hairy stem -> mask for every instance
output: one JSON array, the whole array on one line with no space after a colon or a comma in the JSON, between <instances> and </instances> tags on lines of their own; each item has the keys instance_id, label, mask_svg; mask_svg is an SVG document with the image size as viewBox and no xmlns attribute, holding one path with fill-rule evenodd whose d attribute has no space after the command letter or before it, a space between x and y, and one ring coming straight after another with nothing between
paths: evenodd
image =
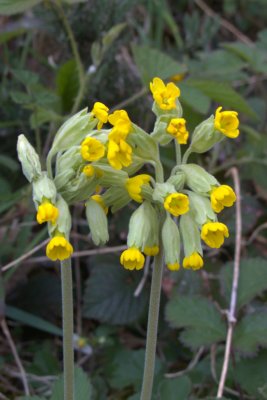
<instances>
[{"instance_id":1,"label":"hairy stem","mask_svg":"<svg viewBox=\"0 0 267 400\"><path fill-rule=\"evenodd\" d=\"M64 400L74 400L74 362L73 339L73 294L72 277L71 260L70 258L61 262L61 270L62 292L62 302L63 324L63 353L64 375Z\"/></svg>"},{"instance_id":2,"label":"hairy stem","mask_svg":"<svg viewBox=\"0 0 267 400\"><path fill-rule=\"evenodd\" d=\"M146 349L145 358L143 379L142 390L140 400L149 400L151 399L153 384L155 365L156 348L157 340L158 323L160 302L161 290L161 286L164 263L163 262L163 255L162 246L160 242L160 252L155 258L153 270L152 280L149 309L147 331Z\"/></svg>"}]
</instances>

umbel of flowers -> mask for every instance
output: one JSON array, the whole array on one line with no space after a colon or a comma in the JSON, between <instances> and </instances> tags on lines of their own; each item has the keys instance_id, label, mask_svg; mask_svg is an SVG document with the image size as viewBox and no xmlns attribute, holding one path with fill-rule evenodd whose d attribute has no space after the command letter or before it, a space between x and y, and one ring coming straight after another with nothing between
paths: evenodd
<instances>
[{"instance_id":1,"label":"umbel of flowers","mask_svg":"<svg viewBox=\"0 0 267 400\"><path fill-rule=\"evenodd\" d=\"M204 153L226 137L235 139L239 134L239 121L236 111L224 111L219 106L215 113L196 127L191 136L188 131L179 100L180 90L173 82L166 84L159 78L154 78L150 85L154 101L152 109L156 117L153 131L148 133L132 122L124 109L110 113L108 107L99 102L95 103L91 112L84 109L67 120L58 130L47 158L47 171L42 171L38 155L24 136L20 135L18 139L18 154L25 176L33 186L33 200L37 211L36 218L39 224L47 223L51 239L46 248L46 255L52 260L63 260L69 258L73 251L69 236L71 227L70 205L77 202L84 202L86 207L86 216L93 240L96 245L104 245L109 239L107 215L110 209L113 214L133 200L138 206L131 217L127 242L128 248L121 254L120 261L124 268L131 270L142 269L145 262L145 256L156 256L159 251L159 246L163 246L166 266L171 270L178 270L181 264L184 268L196 270L203 267L203 257L202 242L212 248L220 248L229 234L227 226L218 220L218 214L226 207L231 207L236 199L233 189L227 185L220 185L217 179L198 165L186 162L191 153ZM165 177L160 157L159 146L165 146L174 141L177 157L170 176ZM143 172L148 163L154 168L155 173L151 175ZM189 146L183 151L189 140Z\"/></svg>"}]
</instances>

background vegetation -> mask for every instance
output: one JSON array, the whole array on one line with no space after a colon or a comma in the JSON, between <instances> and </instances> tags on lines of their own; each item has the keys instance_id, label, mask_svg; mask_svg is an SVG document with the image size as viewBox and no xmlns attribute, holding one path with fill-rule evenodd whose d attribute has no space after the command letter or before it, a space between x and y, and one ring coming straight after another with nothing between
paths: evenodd
<instances>
[{"instance_id":1,"label":"background vegetation","mask_svg":"<svg viewBox=\"0 0 267 400\"><path fill-rule=\"evenodd\" d=\"M0 392L0 399L62 400L62 382L56 379L61 371L61 300L59 268L44 256L46 229L36 225L30 188L22 174L16 155L16 141L19 133L24 133L41 155L43 163L56 130L66 118L79 109L100 101L112 108L126 108L131 119L148 131L153 127L152 99L148 92L148 83L155 75L167 80L178 74L183 78L178 84L182 92L181 100L190 129L213 112L217 105L238 111L241 121L241 134L238 141L228 141L218 145L214 151L196 159L222 182L232 184L228 171L231 166L238 166L242 195L242 256L238 297L238 310L225 393L226 399L267 399L267 335L267 306L266 218L267 186L266 172L267 66L267 0L180 1L170 0L63 0L0 0L1 51L0 128L1 141L0 164L0 253L2 269L1 287ZM119 251L126 243L129 210L125 209L115 216L109 214L110 240L108 248L96 249L92 243L84 213L84 207L81 203L73 208L72 241L74 248L76 360L77 399L82 400L138 400L142 376L150 277L137 297L134 293L142 277L142 272L129 273L119 266ZM205 251L205 267L201 272L181 271L175 273L165 272L164 278L154 399L175 400L212 399L216 394L224 352L227 323L225 310L229 308L235 243L235 209L225 213L225 221L230 227L231 236L222 249ZM163 155L166 169L173 164L174 156L172 147L165 147ZM27 387L26 380L32 397L24 397ZM12 338L16 345L11 352Z\"/></svg>"}]
</instances>

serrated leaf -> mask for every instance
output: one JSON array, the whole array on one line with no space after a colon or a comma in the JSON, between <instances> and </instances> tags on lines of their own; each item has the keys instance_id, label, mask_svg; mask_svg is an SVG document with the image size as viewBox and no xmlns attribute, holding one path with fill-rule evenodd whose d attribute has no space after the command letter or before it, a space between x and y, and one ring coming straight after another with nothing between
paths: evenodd
<instances>
[{"instance_id":1,"label":"serrated leaf","mask_svg":"<svg viewBox=\"0 0 267 400\"><path fill-rule=\"evenodd\" d=\"M88 376L87 375L81 368L75 367L74 374L74 383L75 381L74 388L75 386L74 393L74 398L77 400L91 400L92 398L93 389L90 381ZM62 375L54 385L52 392L52 396L51 396L50 400L62 400L64 397L64 382L63 377Z\"/></svg>"},{"instance_id":2,"label":"serrated leaf","mask_svg":"<svg viewBox=\"0 0 267 400\"><path fill-rule=\"evenodd\" d=\"M43 0L0 0L0 14L7 15L12 15L23 12L32 7L40 3Z\"/></svg>"},{"instance_id":3,"label":"serrated leaf","mask_svg":"<svg viewBox=\"0 0 267 400\"><path fill-rule=\"evenodd\" d=\"M112 387L117 389L121 389L125 387L130 386L134 387L136 390L140 390L142 382L144 365L145 353L144 349L136 350L128 350L122 349L121 351L117 350L115 354L112 358L112 363L109 364L107 372L109 377L109 381ZM155 376L159 374L162 369L162 365L159 359L156 357L155 372Z\"/></svg>"},{"instance_id":4,"label":"serrated leaf","mask_svg":"<svg viewBox=\"0 0 267 400\"><path fill-rule=\"evenodd\" d=\"M188 400L190 392L191 392L192 386L191 382L189 378L185 376L182 377L181 377L170 379L164 379L164 380L159 386L159 397L160 399L177 400L177 399L182 400Z\"/></svg>"},{"instance_id":5,"label":"serrated leaf","mask_svg":"<svg viewBox=\"0 0 267 400\"><path fill-rule=\"evenodd\" d=\"M162 79L166 79L176 74L181 74L186 72L187 68L186 66L176 61L170 57L166 54L158 50L145 46L133 46L132 49L134 57L134 60L139 70L142 79L144 84L148 85L151 80L155 77L159 77Z\"/></svg>"},{"instance_id":6,"label":"serrated leaf","mask_svg":"<svg viewBox=\"0 0 267 400\"><path fill-rule=\"evenodd\" d=\"M237 307L240 308L251 301L255 297L261 294L265 290L267 289L267 260L260 258L252 258L250 259L242 260L240 264L240 272L238 288L237 299ZM220 276L221 285L223 290L223 293L228 302L230 301L230 297L232 285L233 267L233 263L227 263L221 271Z\"/></svg>"},{"instance_id":7,"label":"serrated leaf","mask_svg":"<svg viewBox=\"0 0 267 400\"><path fill-rule=\"evenodd\" d=\"M57 92L61 99L62 107L62 111L66 112L70 111L72 107L79 88L78 81L79 83L77 67L76 63L74 59L70 59L70 60L63 64L59 69L56 76L56 80Z\"/></svg>"},{"instance_id":8,"label":"serrated leaf","mask_svg":"<svg viewBox=\"0 0 267 400\"><path fill-rule=\"evenodd\" d=\"M239 322L235 328L233 342L235 349L244 353L251 354L256 353L259 346L267 347L267 334L266 336L267 328L267 310L265 311L257 312L250 314L246 316Z\"/></svg>"},{"instance_id":9,"label":"serrated leaf","mask_svg":"<svg viewBox=\"0 0 267 400\"><path fill-rule=\"evenodd\" d=\"M109 262L105 264L98 264L93 269L91 275L86 284L86 288L84 296L84 302L83 315L88 318L93 318L103 322L107 322L113 324L125 324L130 323L138 319L146 309L148 302L148 292L145 287L139 297L134 297L134 292L141 278L142 273L135 272L134 274L124 269L118 262L114 265L114 259L109 258Z\"/></svg>"},{"instance_id":10,"label":"serrated leaf","mask_svg":"<svg viewBox=\"0 0 267 400\"><path fill-rule=\"evenodd\" d=\"M31 103L33 99L32 98L29 94L21 91L16 90L12 90L10 93L10 95L13 101L18 104L27 104Z\"/></svg>"},{"instance_id":11,"label":"serrated leaf","mask_svg":"<svg viewBox=\"0 0 267 400\"><path fill-rule=\"evenodd\" d=\"M225 338L226 332L226 326L222 319L220 314L211 301L201 296L182 296L178 295L169 301L166 307L166 318L173 327L180 328L188 328L180 335L183 342L193 348L206 345L209 345Z\"/></svg>"},{"instance_id":12,"label":"serrated leaf","mask_svg":"<svg viewBox=\"0 0 267 400\"><path fill-rule=\"evenodd\" d=\"M199 90L190 86L183 82L179 83L180 84L178 85L181 90L181 101L182 105L185 104L194 110L202 114L207 114L208 111L210 107L211 102L209 98Z\"/></svg>"},{"instance_id":13,"label":"serrated leaf","mask_svg":"<svg viewBox=\"0 0 267 400\"><path fill-rule=\"evenodd\" d=\"M26 86L30 86L34 84L37 84L39 80L39 76L36 74L28 70L18 69L12 69L12 73L16 79Z\"/></svg>"},{"instance_id":14,"label":"serrated leaf","mask_svg":"<svg viewBox=\"0 0 267 400\"><path fill-rule=\"evenodd\" d=\"M233 370L234 378L248 394L255 396L257 400L267 399L267 377L266 373L267 357L267 351L263 351L258 357L251 359L243 359L238 362Z\"/></svg>"},{"instance_id":15,"label":"serrated leaf","mask_svg":"<svg viewBox=\"0 0 267 400\"><path fill-rule=\"evenodd\" d=\"M255 113L243 97L236 92L229 84L218 81L208 80L200 80L188 79L187 84L201 91L207 96L213 100L219 103L220 105L225 106L232 108L237 111L242 112L256 119L258 118L257 114Z\"/></svg>"}]
</instances>

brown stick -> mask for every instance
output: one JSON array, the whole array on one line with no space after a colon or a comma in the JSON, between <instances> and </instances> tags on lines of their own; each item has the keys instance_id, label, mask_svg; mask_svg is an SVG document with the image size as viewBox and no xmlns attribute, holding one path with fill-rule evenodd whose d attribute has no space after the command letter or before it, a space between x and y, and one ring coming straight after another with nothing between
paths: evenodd
<instances>
[{"instance_id":1,"label":"brown stick","mask_svg":"<svg viewBox=\"0 0 267 400\"><path fill-rule=\"evenodd\" d=\"M217 398L222 398L226 379L229 365L230 354L233 334L233 332L236 321L235 315L237 299L237 294L239 277L241 248L242 228L241 205L240 185L240 181L238 171L235 167L229 171L233 178L236 195L237 198L236 203L236 228L235 247L235 251L234 266L232 287L230 304L230 308L228 314L228 327L225 350L223 365L217 394Z\"/></svg>"}]
</instances>

